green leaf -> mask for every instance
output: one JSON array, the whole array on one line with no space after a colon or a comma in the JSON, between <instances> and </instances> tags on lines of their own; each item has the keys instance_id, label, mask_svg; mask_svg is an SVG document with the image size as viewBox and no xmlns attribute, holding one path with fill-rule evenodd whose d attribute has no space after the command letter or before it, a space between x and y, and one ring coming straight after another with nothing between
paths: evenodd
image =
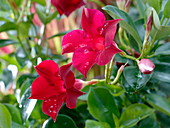
<instances>
[{"instance_id":1,"label":"green leaf","mask_svg":"<svg viewBox=\"0 0 170 128\"><path fill-rule=\"evenodd\" d=\"M154 27L158 30L162 27L161 26L158 14L157 13L154 8L151 7L147 8L146 12L147 18L148 19L151 13L152 10L153 16L153 23Z\"/></svg>"},{"instance_id":2,"label":"green leaf","mask_svg":"<svg viewBox=\"0 0 170 128\"><path fill-rule=\"evenodd\" d=\"M11 128L12 122L11 116L8 110L4 105L0 103L0 128Z\"/></svg>"},{"instance_id":3,"label":"green leaf","mask_svg":"<svg viewBox=\"0 0 170 128\"><path fill-rule=\"evenodd\" d=\"M104 122L99 122L92 120L87 120L85 126L85 128L111 128L108 123Z\"/></svg>"},{"instance_id":4,"label":"green leaf","mask_svg":"<svg viewBox=\"0 0 170 128\"><path fill-rule=\"evenodd\" d=\"M170 26L161 26L158 31L154 30L156 32L155 35L155 40L161 39L165 38L170 37Z\"/></svg>"},{"instance_id":5,"label":"green leaf","mask_svg":"<svg viewBox=\"0 0 170 128\"><path fill-rule=\"evenodd\" d=\"M160 128L160 126L157 120L155 115L153 113L152 115L146 118L140 122L139 128Z\"/></svg>"},{"instance_id":6,"label":"green leaf","mask_svg":"<svg viewBox=\"0 0 170 128\"><path fill-rule=\"evenodd\" d=\"M145 15L145 13L146 7L142 0L136 0L138 9L140 14L143 19ZM139 34L140 34L140 33L139 32Z\"/></svg>"},{"instance_id":7,"label":"green leaf","mask_svg":"<svg viewBox=\"0 0 170 128\"><path fill-rule=\"evenodd\" d=\"M162 0L147 0L148 4L155 9L157 13L159 13L161 9L162 4Z\"/></svg>"},{"instance_id":8,"label":"green leaf","mask_svg":"<svg viewBox=\"0 0 170 128\"><path fill-rule=\"evenodd\" d=\"M123 74L125 79L130 86L131 87L135 90L133 91L136 91L144 87L150 79L152 75L153 74L144 74L139 71L138 67L134 66L129 66L125 68Z\"/></svg>"},{"instance_id":9,"label":"green leaf","mask_svg":"<svg viewBox=\"0 0 170 128\"><path fill-rule=\"evenodd\" d=\"M44 122L44 123L42 127L43 128L78 128L75 123L69 116L61 114L60 113L57 117L55 124L54 121L50 118Z\"/></svg>"},{"instance_id":10,"label":"green leaf","mask_svg":"<svg viewBox=\"0 0 170 128\"><path fill-rule=\"evenodd\" d=\"M21 114L20 113L19 109L14 106L10 104L4 104L10 113L12 118L12 121L16 122L14 123L22 124Z\"/></svg>"},{"instance_id":11,"label":"green leaf","mask_svg":"<svg viewBox=\"0 0 170 128\"><path fill-rule=\"evenodd\" d=\"M23 40L27 38L28 38L28 34L30 26L31 25L27 22L22 22L18 24L17 28L18 36L19 36L21 40Z\"/></svg>"},{"instance_id":12,"label":"green leaf","mask_svg":"<svg viewBox=\"0 0 170 128\"><path fill-rule=\"evenodd\" d=\"M164 112L162 113L166 113L165 114L170 116L170 101L167 100L167 99L156 94L149 94L148 96L147 94L147 98L146 101L153 107L159 111Z\"/></svg>"},{"instance_id":13,"label":"green leaf","mask_svg":"<svg viewBox=\"0 0 170 128\"><path fill-rule=\"evenodd\" d=\"M43 7L39 5L39 7L37 4L36 9L36 11L38 15L38 16L43 24L46 24L46 16L44 10L44 8Z\"/></svg>"},{"instance_id":14,"label":"green leaf","mask_svg":"<svg viewBox=\"0 0 170 128\"><path fill-rule=\"evenodd\" d=\"M26 128L26 127L17 123L13 122L12 123L12 128Z\"/></svg>"},{"instance_id":15,"label":"green leaf","mask_svg":"<svg viewBox=\"0 0 170 128\"><path fill-rule=\"evenodd\" d=\"M18 42L14 40L5 39L1 39L0 42L0 47L2 47L13 44L17 44Z\"/></svg>"},{"instance_id":16,"label":"green leaf","mask_svg":"<svg viewBox=\"0 0 170 128\"><path fill-rule=\"evenodd\" d=\"M49 14L49 16L47 16L46 20L46 24L50 23L53 19L57 17L58 13L58 11L53 12L55 13Z\"/></svg>"},{"instance_id":17,"label":"green leaf","mask_svg":"<svg viewBox=\"0 0 170 128\"><path fill-rule=\"evenodd\" d=\"M46 5L46 1L44 0L32 0L30 1L35 2L44 6Z\"/></svg>"},{"instance_id":18,"label":"green leaf","mask_svg":"<svg viewBox=\"0 0 170 128\"><path fill-rule=\"evenodd\" d=\"M54 35L50 37L47 38L49 39L53 39L51 38L63 36L69 32L73 30L68 30L70 31L61 32Z\"/></svg>"},{"instance_id":19,"label":"green leaf","mask_svg":"<svg viewBox=\"0 0 170 128\"><path fill-rule=\"evenodd\" d=\"M21 99L19 108L20 106L21 110L21 114L23 122L26 122L28 119L36 104L37 100L33 99L28 99L30 96L31 90L29 87L22 96Z\"/></svg>"},{"instance_id":20,"label":"green leaf","mask_svg":"<svg viewBox=\"0 0 170 128\"><path fill-rule=\"evenodd\" d=\"M94 88L91 88L90 92L88 96L88 105L89 111L93 116L94 117L100 121L101 122L107 122L112 127L114 127L115 126L112 114L113 114L118 117L119 117L119 111L115 103L114 97L110 92L109 90L103 87L98 87Z\"/></svg>"},{"instance_id":21,"label":"green leaf","mask_svg":"<svg viewBox=\"0 0 170 128\"><path fill-rule=\"evenodd\" d=\"M24 0L14 0L15 3L17 7L19 7L23 4Z\"/></svg>"},{"instance_id":22,"label":"green leaf","mask_svg":"<svg viewBox=\"0 0 170 128\"><path fill-rule=\"evenodd\" d=\"M16 65L19 71L21 69L20 66L17 61L14 57L7 55L3 55L5 56L0 56L0 59L4 60L10 64Z\"/></svg>"},{"instance_id":23,"label":"green leaf","mask_svg":"<svg viewBox=\"0 0 170 128\"><path fill-rule=\"evenodd\" d=\"M170 0L168 0L164 8L163 13L166 18L170 18Z\"/></svg>"},{"instance_id":24,"label":"green leaf","mask_svg":"<svg viewBox=\"0 0 170 128\"><path fill-rule=\"evenodd\" d=\"M169 80L170 76L170 69L169 71L170 67L170 64L166 63L155 63L155 67L156 66L154 70L153 76L153 80L154 79L164 82L170 83L170 78Z\"/></svg>"},{"instance_id":25,"label":"green leaf","mask_svg":"<svg viewBox=\"0 0 170 128\"><path fill-rule=\"evenodd\" d=\"M129 106L128 106L122 114L120 120L120 128L127 128L131 127L135 125L141 120L152 114L155 111L144 104L140 104L136 103L137 104L133 104Z\"/></svg>"},{"instance_id":26,"label":"green leaf","mask_svg":"<svg viewBox=\"0 0 170 128\"><path fill-rule=\"evenodd\" d=\"M155 55L170 55L170 42L168 42L164 44L157 48L155 52Z\"/></svg>"},{"instance_id":27,"label":"green leaf","mask_svg":"<svg viewBox=\"0 0 170 128\"><path fill-rule=\"evenodd\" d=\"M118 9L118 8L115 7L110 5L108 5L102 8L102 9L106 11L112 18L117 19L122 19L119 23L121 27L122 27L128 31L126 32L129 32L133 37L137 43L137 44L140 50L142 46L142 42L140 37L138 33L137 34L137 30L135 26L133 21L129 15L123 11Z\"/></svg>"},{"instance_id":28,"label":"green leaf","mask_svg":"<svg viewBox=\"0 0 170 128\"><path fill-rule=\"evenodd\" d=\"M16 28L16 24L15 24L11 22L8 22L4 23L4 24L0 26L0 32L2 32L10 30L15 30Z\"/></svg>"}]
</instances>

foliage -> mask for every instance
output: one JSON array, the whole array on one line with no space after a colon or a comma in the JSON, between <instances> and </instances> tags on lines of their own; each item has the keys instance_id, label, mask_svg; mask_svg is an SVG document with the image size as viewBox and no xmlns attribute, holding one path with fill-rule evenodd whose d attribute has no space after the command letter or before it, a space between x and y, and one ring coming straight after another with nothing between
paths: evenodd
<instances>
[{"instance_id":1,"label":"foliage","mask_svg":"<svg viewBox=\"0 0 170 128\"><path fill-rule=\"evenodd\" d=\"M0 0L0 128L26 128L30 127L37 128L63 128L67 127L76 128L153 128L168 128L170 125L170 47L170 0L116 0L116 2L112 2L108 0L77 0L76 6L72 9L75 0L70 0L69 4L65 2L55 3L51 3L50 0ZM79 66L73 64L71 69L74 75L66 70L64 75L62 71L53 75L59 74L61 78L65 83L63 87L69 89L69 84L73 83L78 79L82 86L81 91L87 93L78 98L77 102L77 106L72 109L67 108L67 105L63 104L60 110L55 122L54 123L53 119L42 112L43 100L29 99L32 93L32 86L36 79L39 77L34 67L38 65L45 60L53 60L61 67L72 62L72 53L62 55L63 45L63 38L67 38L66 43L73 41L76 43L82 41L88 43L91 38L95 44L85 46L94 50L97 55L101 54L103 49L107 49L110 45L119 50L110 56L113 58L107 59L111 52L107 52L100 56L100 62L105 59L110 61L106 64L98 64L95 57L78 54L75 59ZM100 11L100 16L92 17L88 24L85 22L80 23L81 12L84 7L92 9L94 8ZM105 33L101 35L113 42L108 45L100 45L93 48L94 45L102 40L94 40L102 37L97 32L104 29ZM86 59L90 59L94 66L87 69L83 75L79 72L81 63L85 64ZM68 37L69 33L82 30L77 30L81 25L84 34L73 38ZM106 23L110 23L116 19L122 19L106 30ZM97 26L102 18L103 13L107 19L102 21L102 25ZM66 7L70 5L69 10L60 10L59 7ZM88 18L87 13L87 8L83 13L84 17ZM150 61L144 62L140 60L148 60ZM51 68L49 64L45 67ZM62 101L67 103L63 97ZM76 48L72 52L76 53ZM75 76L74 82L70 78L74 78ZM82 50L79 47L77 51ZM75 102L75 97L72 98ZM70 75L66 77L65 74Z\"/></svg>"}]
</instances>

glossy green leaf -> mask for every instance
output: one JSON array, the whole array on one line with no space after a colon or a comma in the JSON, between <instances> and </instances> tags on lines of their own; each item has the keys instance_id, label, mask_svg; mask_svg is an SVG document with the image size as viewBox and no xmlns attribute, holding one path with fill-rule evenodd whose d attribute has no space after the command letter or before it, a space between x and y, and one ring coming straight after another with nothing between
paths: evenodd
<instances>
[{"instance_id":1,"label":"glossy green leaf","mask_svg":"<svg viewBox=\"0 0 170 128\"><path fill-rule=\"evenodd\" d=\"M165 114L170 116L170 101L169 101L164 97L162 97L156 94L149 94L148 96L147 94L147 98L146 101L153 107L159 111L160 111L164 113L165 113Z\"/></svg>"},{"instance_id":2,"label":"glossy green leaf","mask_svg":"<svg viewBox=\"0 0 170 128\"><path fill-rule=\"evenodd\" d=\"M161 39L165 38L170 37L170 26L161 26L158 31L154 30L156 32L155 35L155 40Z\"/></svg>"},{"instance_id":3,"label":"glossy green leaf","mask_svg":"<svg viewBox=\"0 0 170 128\"><path fill-rule=\"evenodd\" d=\"M159 13L161 9L162 4L162 0L147 0L148 4L155 9L157 13Z\"/></svg>"},{"instance_id":4,"label":"glossy green leaf","mask_svg":"<svg viewBox=\"0 0 170 128\"><path fill-rule=\"evenodd\" d=\"M158 30L162 27L161 26L158 14L157 13L154 8L151 7L147 8L146 12L147 18L148 19L151 13L152 10L153 16L153 23L154 27Z\"/></svg>"},{"instance_id":5,"label":"glossy green leaf","mask_svg":"<svg viewBox=\"0 0 170 128\"><path fill-rule=\"evenodd\" d=\"M128 106L122 114L120 120L120 128L129 128L135 125L141 120L147 117L153 113L155 111L144 104L140 104L136 103L137 104L133 104L129 106Z\"/></svg>"},{"instance_id":6,"label":"glossy green leaf","mask_svg":"<svg viewBox=\"0 0 170 128\"><path fill-rule=\"evenodd\" d=\"M8 110L4 105L0 103L0 128L11 128L12 122L11 116L9 111Z\"/></svg>"},{"instance_id":7,"label":"glossy green leaf","mask_svg":"<svg viewBox=\"0 0 170 128\"><path fill-rule=\"evenodd\" d=\"M139 71L138 67L134 66L129 66L125 68L123 74L125 79L130 86L131 87L136 91L144 87L146 84L150 79L152 75L153 74L144 74Z\"/></svg>"},{"instance_id":8,"label":"glossy green leaf","mask_svg":"<svg viewBox=\"0 0 170 128\"><path fill-rule=\"evenodd\" d=\"M155 55L170 55L170 42L168 42L164 44L157 48L155 52Z\"/></svg>"},{"instance_id":9,"label":"glossy green leaf","mask_svg":"<svg viewBox=\"0 0 170 128\"><path fill-rule=\"evenodd\" d=\"M21 115L23 122L26 122L28 119L36 104L37 100L35 99L28 99L30 96L31 90L29 87L22 96L21 99L19 108L20 106L21 110Z\"/></svg>"},{"instance_id":10,"label":"glossy green leaf","mask_svg":"<svg viewBox=\"0 0 170 128\"><path fill-rule=\"evenodd\" d=\"M110 5L108 5L102 8L102 9L106 11L112 18L117 19L121 19L123 20L119 22L120 26L127 30L127 32L129 32L133 37L137 43L137 44L140 50L142 46L142 42L140 37L138 33L137 34L137 30L135 26L133 21L129 15L123 11L118 9L118 8L115 7Z\"/></svg>"},{"instance_id":11,"label":"glossy green leaf","mask_svg":"<svg viewBox=\"0 0 170 128\"><path fill-rule=\"evenodd\" d=\"M92 115L94 117L100 121L101 122L106 122L112 127L114 127L115 126L112 114L115 114L115 116L119 117L119 111L115 103L114 97L107 88L101 87L97 87L95 88L91 88L90 92L88 96L88 105L89 111Z\"/></svg>"},{"instance_id":12,"label":"glossy green leaf","mask_svg":"<svg viewBox=\"0 0 170 128\"><path fill-rule=\"evenodd\" d=\"M155 115L153 113L152 115L146 118L140 122L139 128L148 128L146 127L151 128L160 128L160 125L157 120Z\"/></svg>"},{"instance_id":13,"label":"glossy green leaf","mask_svg":"<svg viewBox=\"0 0 170 128\"><path fill-rule=\"evenodd\" d=\"M15 30L16 28L16 24L15 24L11 22L8 22L4 23L4 24L0 26L0 32L2 32L10 30Z\"/></svg>"},{"instance_id":14,"label":"glossy green leaf","mask_svg":"<svg viewBox=\"0 0 170 128\"><path fill-rule=\"evenodd\" d=\"M75 123L69 116L61 114L60 113L57 117L55 124L54 121L50 118L44 122L44 123L42 127L43 128L78 128Z\"/></svg>"},{"instance_id":15,"label":"glossy green leaf","mask_svg":"<svg viewBox=\"0 0 170 128\"><path fill-rule=\"evenodd\" d=\"M99 122L92 120L87 120L85 126L85 128L111 128L108 123L104 122Z\"/></svg>"},{"instance_id":16,"label":"glossy green leaf","mask_svg":"<svg viewBox=\"0 0 170 128\"><path fill-rule=\"evenodd\" d=\"M164 8L163 13L166 18L170 18L170 0L168 0Z\"/></svg>"},{"instance_id":17,"label":"glossy green leaf","mask_svg":"<svg viewBox=\"0 0 170 128\"><path fill-rule=\"evenodd\" d=\"M170 83L170 78L169 80L170 76L170 69L169 71L170 67L170 64L166 63L155 63L155 67L156 66L154 70L153 76L153 80L154 79L164 82Z\"/></svg>"},{"instance_id":18,"label":"glossy green leaf","mask_svg":"<svg viewBox=\"0 0 170 128\"><path fill-rule=\"evenodd\" d=\"M44 0L32 0L30 1L35 2L44 6L46 5L46 1Z\"/></svg>"},{"instance_id":19,"label":"glossy green leaf","mask_svg":"<svg viewBox=\"0 0 170 128\"><path fill-rule=\"evenodd\" d=\"M0 47L2 47L13 44L17 44L18 42L14 40L5 39L1 39L0 42Z\"/></svg>"},{"instance_id":20,"label":"glossy green leaf","mask_svg":"<svg viewBox=\"0 0 170 128\"><path fill-rule=\"evenodd\" d=\"M10 104L4 104L10 113L12 118L13 123L14 122L22 125L22 121L21 116L19 109L14 106Z\"/></svg>"}]
</instances>

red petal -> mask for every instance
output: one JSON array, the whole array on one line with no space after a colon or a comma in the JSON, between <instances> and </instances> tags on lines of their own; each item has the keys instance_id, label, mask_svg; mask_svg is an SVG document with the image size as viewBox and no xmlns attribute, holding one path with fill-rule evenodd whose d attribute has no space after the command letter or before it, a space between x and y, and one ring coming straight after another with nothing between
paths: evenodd
<instances>
[{"instance_id":1,"label":"red petal","mask_svg":"<svg viewBox=\"0 0 170 128\"><path fill-rule=\"evenodd\" d=\"M80 48L76 50L73 55L73 64L75 68L79 71L86 77L87 75L87 73L90 69L95 63L96 58L97 54L97 52L88 50L89 49L84 48Z\"/></svg>"},{"instance_id":2,"label":"red petal","mask_svg":"<svg viewBox=\"0 0 170 128\"><path fill-rule=\"evenodd\" d=\"M82 27L86 33L92 36L93 37L95 37L99 35L100 33L100 31L102 27L103 26L106 19L105 18L104 14L101 12L95 9L90 9L84 8L82 14L82 19L81 24L82 22Z\"/></svg>"},{"instance_id":3,"label":"red petal","mask_svg":"<svg viewBox=\"0 0 170 128\"><path fill-rule=\"evenodd\" d=\"M76 107L76 102L78 97L86 93L79 91L74 88L70 88L72 89L67 89L66 100L66 106L71 109L72 109Z\"/></svg>"},{"instance_id":4,"label":"red petal","mask_svg":"<svg viewBox=\"0 0 170 128\"><path fill-rule=\"evenodd\" d=\"M50 99L44 100L44 101L42 105L42 109L45 114L51 117L54 121L55 123L56 119L56 115L57 116L59 111L61 108L65 98L65 95L61 94L63 95L59 95L48 98Z\"/></svg>"},{"instance_id":5,"label":"red petal","mask_svg":"<svg viewBox=\"0 0 170 128\"><path fill-rule=\"evenodd\" d=\"M72 64L73 63L70 63L61 67L60 68L60 73L61 77L64 81L65 83L66 89L70 88L74 85L75 79L73 72L70 70L70 68Z\"/></svg>"},{"instance_id":6,"label":"red petal","mask_svg":"<svg viewBox=\"0 0 170 128\"><path fill-rule=\"evenodd\" d=\"M42 76L47 79L48 83L49 81L51 85L52 84L56 85L61 83L61 79L58 72L59 68L57 63L56 63L52 60L46 60L42 62L34 68L36 69L36 70L40 76Z\"/></svg>"},{"instance_id":7,"label":"red petal","mask_svg":"<svg viewBox=\"0 0 170 128\"><path fill-rule=\"evenodd\" d=\"M31 97L28 98L31 99L35 99L44 100L52 96L57 95L66 91L65 90L63 87L63 82L61 85L53 86L55 85L50 85L49 82L43 77L41 76L37 78L37 80L36 78L32 84L32 86L31 91L32 89Z\"/></svg>"},{"instance_id":8,"label":"red petal","mask_svg":"<svg viewBox=\"0 0 170 128\"><path fill-rule=\"evenodd\" d=\"M56 63L52 60L46 60L40 63L40 64L35 67L35 68L39 75L44 76L44 75L51 76L56 74L57 71L58 73L59 68L57 63Z\"/></svg>"},{"instance_id":9,"label":"red petal","mask_svg":"<svg viewBox=\"0 0 170 128\"><path fill-rule=\"evenodd\" d=\"M104 25L102 30L102 34L105 38L105 46L107 46L111 45L114 38L116 31L118 22L122 19L115 19L117 20L106 21Z\"/></svg>"},{"instance_id":10,"label":"red petal","mask_svg":"<svg viewBox=\"0 0 170 128\"><path fill-rule=\"evenodd\" d=\"M107 64L111 59L113 55L119 52L123 52L115 46L113 45L107 47L102 51L101 52L97 57L96 62L97 64L102 66L103 65Z\"/></svg>"},{"instance_id":11,"label":"red petal","mask_svg":"<svg viewBox=\"0 0 170 128\"><path fill-rule=\"evenodd\" d=\"M62 44L62 54L67 53L73 52L78 48L82 47L86 47L87 46L86 35L85 36L84 31L80 30L74 30L68 33L63 37Z\"/></svg>"},{"instance_id":12,"label":"red petal","mask_svg":"<svg viewBox=\"0 0 170 128\"><path fill-rule=\"evenodd\" d=\"M68 16L75 10L85 4L83 0L51 0L52 5L55 6L60 14L61 16L63 13L67 16Z\"/></svg>"}]
</instances>

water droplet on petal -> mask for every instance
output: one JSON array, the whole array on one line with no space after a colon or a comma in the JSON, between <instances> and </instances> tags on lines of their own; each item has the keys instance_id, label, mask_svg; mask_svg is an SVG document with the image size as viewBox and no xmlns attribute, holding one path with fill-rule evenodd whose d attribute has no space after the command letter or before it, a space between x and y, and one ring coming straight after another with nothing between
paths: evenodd
<instances>
[{"instance_id":1,"label":"water droplet on petal","mask_svg":"<svg viewBox=\"0 0 170 128\"><path fill-rule=\"evenodd\" d=\"M89 62L84 63L88 66L89 64Z\"/></svg>"},{"instance_id":2,"label":"water droplet on petal","mask_svg":"<svg viewBox=\"0 0 170 128\"><path fill-rule=\"evenodd\" d=\"M90 50L86 49L84 50L84 54L86 54L90 52L88 51Z\"/></svg>"}]
</instances>

